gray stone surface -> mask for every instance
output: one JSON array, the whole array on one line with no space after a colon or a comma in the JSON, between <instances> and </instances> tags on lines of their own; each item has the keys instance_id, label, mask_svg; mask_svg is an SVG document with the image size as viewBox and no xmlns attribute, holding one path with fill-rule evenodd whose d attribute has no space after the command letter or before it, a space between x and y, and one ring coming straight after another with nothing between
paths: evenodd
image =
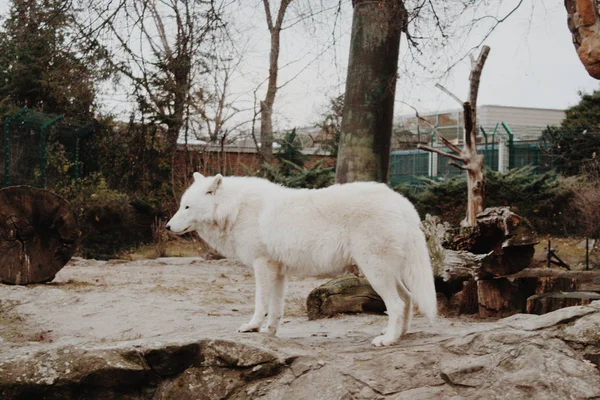
<instances>
[{"instance_id":1,"label":"gray stone surface","mask_svg":"<svg viewBox=\"0 0 600 400\"><path fill-rule=\"evenodd\" d=\"M0 331L0 399L169 399L358 400L381 399L406 400L444 399L600 399L600 302L560 310L541 316L518 315L495 322L441 318L433 327L417 316L412 328L398 345L387 348L372 348L369 342L385 323L385 317L369 315L345 316L311 322L289 310L278 338L258 334L235 334L235 327L248 318L252 300L251 279L241 267L220 262L195 265L170 264L166 265L85 265L78 269L64 268L61 272L73 274L57 278L58 284L28 288L0 287L0 298L4 299ZM306 295L319 281L291 280L290 295ZM200 301L212 286L211 299L230 293L226 301L205 305ZM65 313L71 318L57 325L46 313ZM177 284L180 279L195 282L195 290L183 290ZM60 284L83 276L87 276L86 284ZM159 306L152 312L143 312L151 302ZM118 280L115 275L127 270L126 279ZM152 284L133 284L153 277ZM105 286L95 285L96 279L111 283ZM113 326L102 327L111 317ZM244 310L242 316L232 309Z\"/></svg>"}]
</instances>

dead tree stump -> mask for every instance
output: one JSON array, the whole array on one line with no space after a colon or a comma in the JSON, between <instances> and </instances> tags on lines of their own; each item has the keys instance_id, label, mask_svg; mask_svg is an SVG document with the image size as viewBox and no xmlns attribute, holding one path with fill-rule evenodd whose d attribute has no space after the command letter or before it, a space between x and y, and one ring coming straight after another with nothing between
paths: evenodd
<instances>
[{"instance_id":1,"label":"dead tree stump","mask_svg":"<svg viewBox=\"0 0 600 400\"><path fill-rule=\"evenodd\" d=\"M477 281L477 292L479 316L484 318L489 317L502 317L511 315L520 312L524 309L526 298L519 290L518 285L506 279L503 278L499 279Z\"/></svg>"},{"instance_id":2,"label":"dead tree stump","mask_svg":"<svg viewBox=\"0 0 600 400\"><path fill-rule=\"evenodd\" d=\"M366 279L350 274L344 274L333 279L310 292L307 299L307 312L309 320L330 317L340 313L360 313L365 312L378 313L382 313L386 310L385 305L380 297L373 289Z\"/></svg>"},{"instance_id":3,"label":"dead tree stump","mask_svg":"<svg viewBox=\"0 0 600 400\"><path fill-rule=\"evenodd\" d=\"M449 304L449 308L457 314L475 314L479 312L477 285L477 281L471 280L462 282L462 289L451 297Z\"/></svg>"},{"instance_id":4,"label":"dead tree stump","mask_svg":"<svg viewBox=\"0 0 600 400\"><path fill-rule=\"evenodd\" d=\"M24 186L6 187L0 190L0 282L10 284L26 284L41 283L51 281L55 275L70 259L75 252L80 233L75 216L66 200L55 194L46 190Z\"/></svg>"}]
</instances>

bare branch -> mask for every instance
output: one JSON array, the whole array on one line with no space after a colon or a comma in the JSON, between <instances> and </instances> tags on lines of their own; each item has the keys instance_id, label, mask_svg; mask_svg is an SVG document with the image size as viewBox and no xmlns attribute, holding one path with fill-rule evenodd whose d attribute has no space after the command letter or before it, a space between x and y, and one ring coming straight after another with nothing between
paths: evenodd
<instances>
[{"instance_id":1,"label":"bare branch","mask_svg":"<svg viewBox=\"0 0 600 400\"><path fill-rule=\"evenodd\" d=\"M272 31L273 29L273 22L272 15L271 13L269 0L263 0L263 4L264 6L267 24L269 31Z\"/></svg>"},{"instance_id":2,"label":"bare branch","mask_svg":"<svg viewBox=\"0 0 600 400\"><path fill-rule=\"evenodd\" d=\"M440 83L436 83L435 87L443 91L444 92L460 104L462 105L463 103L463 101L461 100L455 95L447 89L442 85Z\"/></svg>"},{"instance_id":3,"label":"bare branch","mask_svg":"<svg viewBox=\"0 0 600 400\"><path fill-rule=\"evenodd\" d=\"M438 149L431 147L427 145L418 144L416 148L424 150L431 152L437 153L438 154L458 161L465 162L465 160L463 157L450 153L444 152Z\"/></svg>"},{"instance_id":4,"label":"bare branch","mask_svg":"<svg viewBox=\"0 0 600 400\"><path fill-rule=\"evenodd\" d=\"M461 154L461 150L456 146L449 141L444 137L440 133L436 126L435 126L425 119L420 116L417 109L411 105L402 101L400 102L408 106L414 110L418 120L423 122L429 126L436 134L436 135L449 149L457 154Z\"/></svg>"},{"instance_id":5,"label":"bare branch","mask_svg":"<svg viewBox=\"0 0 600 400\"><path fill-rule=\"evenodd\" d=\"M474 63L469 78L470 86L469 97L468 101L469 101L473 109L476 110L478 93L482 70L490 51L490 47L486 45L482 49L478 58Z\"/></svg>"},{"instance_id":6,"label":"bare branch","mask_svg":"<svg viewBox=\"0 0 600 400\"><path fill-rule=\"evenodd\" d=\"M448 164L460 169L463 170L467 171L471 169L468 166L460 165L454 162L450 161L449 160Z\"/></svg>"}]
</instances>

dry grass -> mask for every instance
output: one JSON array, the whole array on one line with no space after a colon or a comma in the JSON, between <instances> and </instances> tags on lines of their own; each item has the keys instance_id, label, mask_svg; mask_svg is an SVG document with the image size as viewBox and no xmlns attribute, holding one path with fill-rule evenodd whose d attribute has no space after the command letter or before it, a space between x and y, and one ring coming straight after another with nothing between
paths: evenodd
<instances>
[{"instance_id":1,"label":"dry grass","mask_svg":"<svg viewBox=\"0 0 600 400\"><path fill-rule=\"evenodd\" d=\"M551 240L551 247L556 250L557 256L575 270L580 270L585 268L585 238L560 238L546 237L541 239L540 243L535 246L535 258L540 266L545 266L548 240ZM600 268L600 242L597 240L590 240L590 269Z\"/></svg>"},{"instance_id":2,"label":"dry grass","mask_svg":"<svg viewBox=\"0 0 600 400\"><path fill-rule=\"evenodd\" d=\"M307 317L308 313L306 302L306 298L302 296L291 296L286 299L285 310L284 315L286 316Z\"/></svg>"},{"instance_id":3,"label":"dry grass","mask_svg":"<svg viewBox=\"0 0 600 400\"><path fill-rule=\"evenodd\" d=\"M187 292L188 288L183 286L165 286L161 284L158 284L148 289L149 291L168 294L183 294Z\"/></svg>"},{"instance_id":4,"label":"dry grass","mask_svg":"<svg viewBox=\"0 0 600 400\"><path fill-rule=\"evenodd\" d=\"M21 341L25 340L20 329L24 320L14 309L20 304L18 302L0 299L0 337L7 341Z\"/></svg>"},{"instance_id":5,"label":"dry grass","mask_svg":"<svg viewBox=\"0 0 600 400\"><path fill-rule=\"evenodd\" d=\"M50 282L43 285L48 286L54 286L63 287L71 289L79 289L92 290L97 287L102 286L106 286L106 283L95 283L83 281L78 281L73 279L69 279L63 282Z\"/></svg>"},{"instance_id":6,"label":"dry grass","mask_svg":"<svg viewBox=\"0 0 600 400\"><path fill-rule=\"evenodd\" d=\"M169 236L165 228L165 222L161 220L157 217L155 217L155 221L152 225L152 234L153 242L152 244L154 251L155 258L164 257L166 254Z\"/></svg>"},{"instance_id":7,"label":"dry grass","mask_svg":"<svg viewBox=\"0 0 600 400\"><path fill-rule=\"evenodd\" d=\"M196 239L189 239L173 238L169 237L169 240L164 244L165 248L162 257L192 257L203 256L207 250L207 246L202 242ZM153 243L150 245L140 246L139 248L127 252L121 255L120 258L130 261L153 259L157 258L157 251Z\"/></svg>"}]
</instances>

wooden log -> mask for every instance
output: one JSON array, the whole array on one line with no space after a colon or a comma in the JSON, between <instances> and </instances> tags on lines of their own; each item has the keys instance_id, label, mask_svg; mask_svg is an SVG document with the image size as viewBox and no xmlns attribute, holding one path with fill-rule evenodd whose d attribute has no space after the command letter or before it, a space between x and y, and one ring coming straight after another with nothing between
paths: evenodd
<instances>
[{"instance_id":1,"label":"wooden log","mask_svg":"<svg viewBox=\"0 0 600 400\"><path fill-rule=\"evenodd\" d=\"M24 186L7 187L0 190L0 283L23 284L41 283L51 281L59 270L67 263L74 253L80 234L75 216L64 199L50 191Z\"/></svg>"},{"instance_id":2,"label":"wooden log","mask_svg":"<svg viewBox=\"0 0 600 400\"><path fill-rule=\"evenodd\" d=\"M530 224L526 220L515 214L506 207L496 207L487 209L478 215L476 227L464 227L457 229L452 229L447 223L443 223L436 217L427 216L423 223L423 229L428 240L428 244L435 276L442 277L445 281L473 279L488 279L513 274L528 267L535 252L534 246L538 243L538 239Z\"/></svg>"},{"instance_id":3,"label":"wooden log","mask_svg":"<svg viewBox=\"0 0 600 400\"><path fill-rule=\"evenodd\" d=\"M446 249L444 252L443 264L441 276L445 281L479 279L489 276L486 272L482 270L482 264L483 266L488 258L492 257L492 253L484 254L474 254L469 252L450 250Z\"/></svg>"},{"instance_id":4,"label":"wooden log","mask_svg":"<svg viewBox=\"0 0 600 400\"><path fill-rule=\"evenodd\" d=\"M503 317L515 314L521 312L525 304L526 298L519 290L518 285L506 279L502 278L501 279L485 280L477 281L477 292L479 316L484 318L491 317Z\"/></svg>"},{"instance_id":5,"label":"wooden log","mask_svg":"<svg viewBox=\"0 0 600 400\"><path fill-rule=\"evenodd\" d=\"M462 290L454 294L450 299L449 308L457 314L475 314L479 312L477 281L470 280L463 282Z\"/></svg>"},{"instance_id":6,"label":"wooden log","mask_svg":"<svg viewBox=\"0 0 600 400\"><path fill-rule=\"evenodd\" d=\"M330 317L340 313L360 313L364 312L375 313L382 313L386 310L385 305L379 296L373 289L366 279L350 274L347 274L336 277L310 292L307 299L307 312L309 320Z\"/></svg>"},{"instance_id":7,"label":"wooden log","mask_svg":"<svg viewBox=\"0 0 600 400\"><path fill-rule=\"evenodd\" d=\"M579 305L586 305L596 300L600 300L600 294L593 292L552 292L531 296L527 299L526 312L539 315L554 311L562 308Z\"/></svg>"},{"instance_id":8,"label":"wooden log","mask_svg":"<svg viewBox=\"0 0 600 400\"><path fill-rule=\"evenodd\" d=\"M576 282L579 285L577 290L594 291L600 291L600 270L581 271L557 269L553 268L527 268L517 273L505 276L509 279L538 278L546 277L551 278L560 278L569 279Z\"/></svg>"}]
</instances>

